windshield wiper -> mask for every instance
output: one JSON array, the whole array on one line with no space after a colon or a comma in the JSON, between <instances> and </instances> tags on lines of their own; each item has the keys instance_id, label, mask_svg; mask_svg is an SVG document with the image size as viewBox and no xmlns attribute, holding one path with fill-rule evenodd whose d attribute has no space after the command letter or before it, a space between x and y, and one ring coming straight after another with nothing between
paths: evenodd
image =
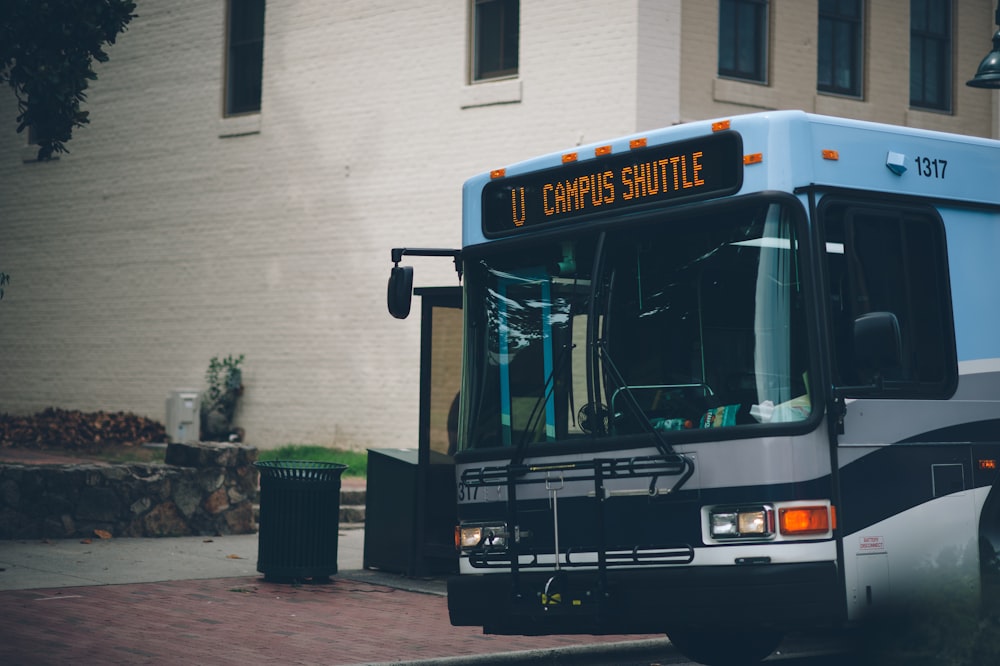
<instances>
[{"instance_id":1,"label":"windshield wiper","mask_svg":"<svg viewBox=\"0 0 1000 666\"><path fill-rule=\"evenodd\" d=\"M537 427L539 418L545 413L545 406L554 392L555 386L555 379L560 373L570 355L570 351L575 345L565 344L559 349L559 354L542 388L542 394L537 398L529 415L526 426L521 432L515 451L511 458L511 466L518 465L523 462L524 452L529 442L529 434L534 432Z\"/></svg>"},{"instance_id":2,"label":"windshield wiper","mask_svg":"<svg viewBox=\"0 0 1000 666\"><path fill-rule=\"evenodd\" d=\"M656 448L665 459L672 459L680 461L684 468L684 472L667 493L674 492L688 481L693 474L694 468L692 460L687 456L677 453L659 430L655 428L649 420L630 387L625 381L623 376L611 357L605 339L598 339L597 344L598 352L605 368L618 386L618 390L626 397L625 402L632 411L636 419L648 433L652 434L656 444ZM658 476L652 476L648 490L650 495L655 495Z\"/></svg>"}]
</instances>

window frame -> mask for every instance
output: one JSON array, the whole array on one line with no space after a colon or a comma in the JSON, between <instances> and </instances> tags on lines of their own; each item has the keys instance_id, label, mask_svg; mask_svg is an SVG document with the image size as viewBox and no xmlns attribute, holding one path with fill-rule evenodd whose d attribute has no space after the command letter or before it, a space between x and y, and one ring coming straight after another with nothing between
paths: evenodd
<instances>
[{"instance_id":1,"label":"window frame","mask_svg":"<svg viewBox=\"0 0 1000 666\"><path fill-rule=\"evenodd\" d=\"M40 162L38 155L40 148L39 139L37 135L37 131L34 125L28 125L24 134L25 142L20 151L21 162L25 163ZM60 153L54 152L48 159L48 161L56 161L60 159Z\"/></svg>"},{"instance_id":2,"label":"window frame","mask_svg":"<svg viewBox=\"0 0 1000 666\"><path fill-rule=\"evenodd\" d=\"M717 75L724 78L763 84L768 84L769 52L769 35L770 4L769 0L719 0ZM748 10L753 12L753 33L751 37L753 52L753 64L751 68L741 67L738 62L741 45L740 10ZM723 30L727 27L724 20L726 4L734 10L729 18L734 43L724 38ZM730 59L728 53L724 58L723 49L731 43L733 67L724 67L723 62Z\"/></svg>"},{"instance_id":3,"label":"window frame","mask_svg":"<svg viewBox=\"0 0 1000 666\"><path fill-rule=\"evenodd\" d=\"M469 23L469 83L479 83L514 78L520 74L520 0L470 0ZM501 24L498 34L491 35L493 42L487 41L481 31L481 10L485 11L489 7L497 8L500 13ZM490 55L495 57L499 65L487 69L483 64L484 54L482 50L491 46L495 47L499 52ZM513 56L508 52L513 49Z\"/></svg>"},{"instance_id":4,"label":"window frame","mask_svg":"<svg viewBox=\"0 0 1000 666\"><path fill-rule=\"evenodd\" d=\"M865 22L866 8L866 0L857 0L857 15L851 15L840 12L839 7L833 11L824 11L824 4L821 0L818 4L817 43L817 92L863 99L864 83ZM850 79L848 85L838 85L836 78L838 67L846 57ZM838 44L837 29L846 29L853 43L849 44L847 53L842 53ZM829 53L830 83L822 83L822 55L825 50ZM824 24L830 24L832 37L828 45L824 36Z\"/></svg>"},{"instance_id":5,"label":"window frame","mask_svg":"<svg viewBox=\"0 0 1000 666\"><path fill-rule=\"evenodd\" d=\"M905 256L900 252L900 262L912 266L920 264L919 270L913 268L908 274L885 280L883 285L892 282L896 288L894 296L897 301L906 301L910 308L905 317L895 311L901 330L903 360L901 370L910 373L917 372L916 365L906 358L908 350L926 347L929 340L940 354L941 377L935 380L918 377L914 379L895 379L888 375L878 389L859 383L853 367L844 366L836 335L838 323L843 327L845 314L838 316L834 296L836 289L829 259L822 260L825 285L823 295L826 305L831 362L832 380L835 385L855 386L847 395L869 398L888 399L948 399L954 394L958 383L958 365L945 224L935 206L906 199L877 201L861 196L830 194L823 197L817 209L820 237L827 246L838 241L831 239L830 231L833 224L841 224L846 237L848 221L862 215L881 217L894 222L900 230L901 248L912 250ZM914 261L913 243L921 240L920 232L930 231L934 238L923 242L923 249L935 254L932 265ZM936 321L942 326L936 333L908 320L917 311L925 313L934 305L934 316L921 318L923 322ZM916 292L918 279L913 276L918 273L928 280L936 278L934 293ZM879 256L886 256L893 249L882 243ZM854 297L853 291L841 292L841 307L846 296ZM919 308L913 306L917 294L924 305ZM834 222L834 215L842 215L839 222ZM921 229L914 231L918 223Z\"/></svg>"},{"instance_id":6,"label":"window frame","mask_svg":"<svg viewBox=\"0 0 1000 666\"><path fill-rule=\"evenodd\" d=\"M488 319L479 310L485 303L476 296L480 291L488 288L472 266L491 264L502 273L510 274L514 269L499 259L517 252L543 252L544 246L571 240L597 248L596 234L611 230L619 238L653 231L665 214L672 217L672 223L679 224L683 220L730 216L757 206L777 205L787 213L799 246L796 252L806 302L803 320L806 363L810 377L820 377L820 334L817 317L813 316L815 306L809 304L817 276L811 253L805 245L809 236L807 213L799 199L787 193L767 192L677 207L668 206L652 209L633 217L610 213L598 222L583 224L570 233L564 228L537 232L528 237L502 239L466 250L463 256L467 268L464 288L466 325L462 397L465 417L461 425L463 447L455 456L460 461L485 460L506 449L498 438L486 445L482 406L489 403L488 394L479 392L484 386L485 365L479 364L488 352L488 333L484 331L470 336ZM824 390L818 385L812 393L813 407L805 419L727 425L724 437L717 428L695 428L661 432L666 439L699 442L751 439L774 434L794 435L812 432L821 422L825 410L819 406ZM549 455L611 449L624 450L648 443L650 435L603 430L597 434L571 433L567 436L558 424L554 441L537 441L530 446L535 453ZM603 302L583 314L594 314L593 325L602 330L601 337L607 336ZM602 407L607 396L603 369L594 372L602 378L594 390ZM591 267L595 261L585 253L577 258L576 267ZM595 298L606 299L606 287L596 287ZM557 397L556 413L560 414L564 406ZM581 278L587 289L593 276ZM593 352L576 345L585 355ZM613 237L607 243L617 242Z\"/></svg>"},{"instance_id":7,"label":"window frame","mask_svg":"<svg viewBox=\"0 0 1000 666\"><path fill-rule=\"evenodd\" d=\"M223 102L223 116L227 118L260 113L263 88L263 57L266 15L266 0L226 0L226 25ZM259 26L253 24L246 35L234 35L239 32L235 24L239 19L250 20L258 18L250 15L257 7L251 4L259 2ZM246 79L253 79L247 90ZM241 9L235 10L238 5Z\"/></svg>"},{"instance_id":8,"label":"window frame","mask_svg":"<svg viewBox=\"0 0 1000 666\"><path fill-rule=\"evenodd\" d=\"M954 3L950 0L922 0L925 11L922 23L926 26L932 25L930 4L941 2L946 4L947 27L944 31L937 32L927 27L920 29L915 28L915 6L919 0L910 0L910 83L909 104L911 108L949 113L953 110L954 88ZM937 45L936 56L943 56L944 62L937 63L938 74L941 80L939 97L929 98L926 91L927 72L928 68L927 44ZM915 59L918 55L917 43L922 45L918 52L921 57L919 77L917 75ZM917 100L914 94L914 83L919 81L921 92Z\"/></svg>"}]
</instances>

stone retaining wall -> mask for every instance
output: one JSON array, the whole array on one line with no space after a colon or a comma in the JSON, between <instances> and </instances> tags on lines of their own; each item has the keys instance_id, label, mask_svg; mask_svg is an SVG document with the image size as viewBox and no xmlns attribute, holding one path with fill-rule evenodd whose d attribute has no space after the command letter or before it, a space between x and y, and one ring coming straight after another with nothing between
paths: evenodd
<instances>
[{"instance_id":1,"label":"stone retaining wall","mask_svg":"<svg viewBox=\"0 0 1000 666\"><path fill-rule=\"evenodd\" d=\"M253 506L258 497L258 475L253 463L257 457L257 449L236 444L203 442L195 444L169 444L165 463L42 465L0 464L0 539L94 537L97 529L116 537L147 537L240 534L253 533L255 529Z\"/></svg>"}]
</instances>

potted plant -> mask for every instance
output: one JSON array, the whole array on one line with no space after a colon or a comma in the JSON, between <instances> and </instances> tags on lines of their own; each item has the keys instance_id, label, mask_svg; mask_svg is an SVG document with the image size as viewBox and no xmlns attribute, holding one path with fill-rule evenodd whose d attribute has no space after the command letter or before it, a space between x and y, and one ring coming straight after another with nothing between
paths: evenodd
<instances>
[{"instance_id":1,"label":"potted plant","mask_svg":"<svg viewBox=\"0 0 1000 666\"><path fill-rule=\"evenodd\" d=\"M238 401L243 392L241 364L244 360L244 354L237 356L213 357L210 361L206 374L207 390L201 403L200 426L202 439L206 441L225 441L236 442L243 441L244 429L233 426L233 421Z\"/></svg>"}]
</instances>

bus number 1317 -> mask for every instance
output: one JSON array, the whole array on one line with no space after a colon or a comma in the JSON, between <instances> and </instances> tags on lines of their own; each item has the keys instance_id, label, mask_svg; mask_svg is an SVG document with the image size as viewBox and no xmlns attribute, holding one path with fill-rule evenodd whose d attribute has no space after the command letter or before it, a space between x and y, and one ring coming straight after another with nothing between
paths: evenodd
<instances>
[{"instance_id":1,"label":"bus number 1317","mask_svg":"<svg viewBox=\"0 0 1000 666\"><path fill-rule=\"evenodd\" d=\"M929 178L937 178L941 179L945 178L945 173L948 162L942 159L923 157L915 157L918 175Z\"/></svg>"}]
</instances>

